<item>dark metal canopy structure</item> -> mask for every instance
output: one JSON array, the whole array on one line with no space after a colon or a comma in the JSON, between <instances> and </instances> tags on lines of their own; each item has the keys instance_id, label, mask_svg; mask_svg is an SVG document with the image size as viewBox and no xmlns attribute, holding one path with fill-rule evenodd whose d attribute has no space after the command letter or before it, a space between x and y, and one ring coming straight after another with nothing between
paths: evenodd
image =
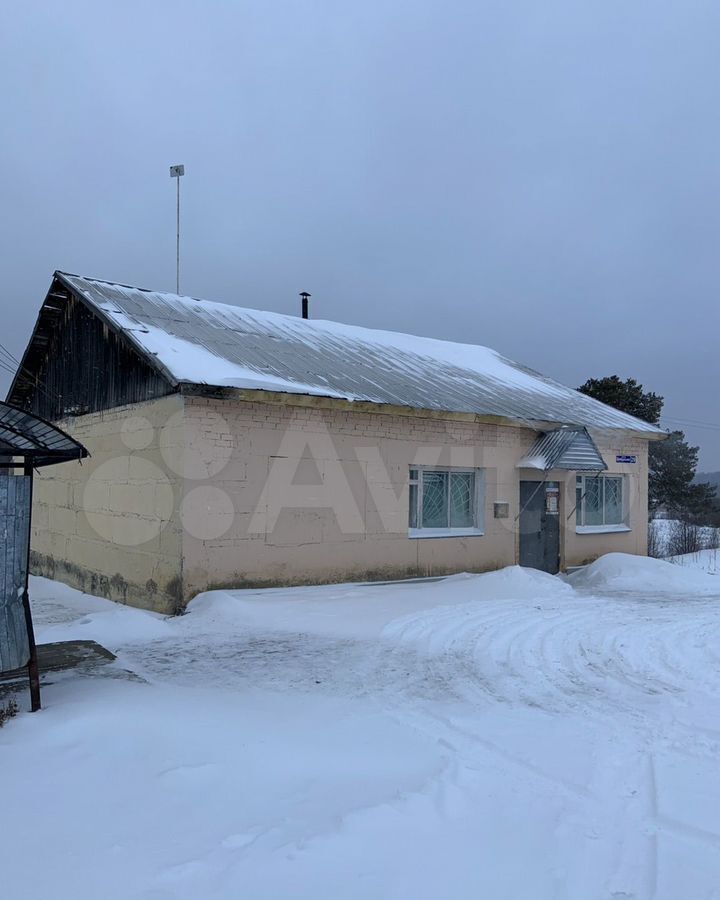
<instances>
[{"instance_id":1,"label":"dark metal canopy structure","mask_svg":"<svg viewBox=\"0 0 720 900\"><path fill-rule=\"evenodd\" d=\"M37 656L28 592L33 472L35 468L86 458L89 454L81 444L50 423L32 414L0 401L0 673L28 667L32 710L40 709L40 686Z\"/></svg>"},{"instance_id":2,"label":"dark metal canopy structure","mask_svg":"<svg viewBox=\"0 0 720 900\"><path fill-rule=\"evenodd\" d=\"M19 457L34 468L85 458L88 454L87 450L79 443L55 426L35 415L0 401L0 457L6 459Z\"/></svg>"}]
</instances>

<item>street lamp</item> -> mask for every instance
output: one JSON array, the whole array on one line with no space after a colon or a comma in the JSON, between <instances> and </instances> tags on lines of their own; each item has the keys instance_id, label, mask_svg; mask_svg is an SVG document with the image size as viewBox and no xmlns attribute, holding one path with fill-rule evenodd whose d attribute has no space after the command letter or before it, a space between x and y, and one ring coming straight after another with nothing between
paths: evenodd
<instances>
[{"instance_id":1,"label":"street lamp","mask_svg":"<svg viewBox=\"0 0 720 900\"><path fill-rule=\"evenodd\" d=\"M180 177L185 175L185 170L184 165L174 165L170 167L170 178L177 178L177 218L176 241L176 293L180 294L180 282L179 278L180 268Z\"/></svg>"}]
</instances>

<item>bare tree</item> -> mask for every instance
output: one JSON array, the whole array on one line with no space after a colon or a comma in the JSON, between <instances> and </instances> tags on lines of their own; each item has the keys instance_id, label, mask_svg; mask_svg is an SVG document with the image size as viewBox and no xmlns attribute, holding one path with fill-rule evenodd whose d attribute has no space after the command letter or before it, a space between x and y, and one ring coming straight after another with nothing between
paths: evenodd
<instances>
[{"instance_id":1,"label":"bare tree","mask_svg":"<svg viewBox=\"0 0 720 900\"><path fill-rule=\"evenodd\" d=\"M656 524L656 520L650 520L648 524L648 543L647 556L654 558L661 558L664 554L664 542L660 535L660 531Z\"/></svg>"},{"instance_id":2,"label":"bare tree","mask_svg":"<svg viewBox=\"0 0 720 900\"><path fill-rule=\"evenodd\" d=\"M706 548L711 550L715 550L720 549L720 528L710 528L708 531L708 537L706 543Z\"/></svg>"},{"instance_id":3,"label":"bare tree","mask_svg":"<svg viewBox=\"0 0 720 900\"><path fill-rule=\"evenodd\" d=\"M675 556L696 553L703 548L703 542L700 528L697 526L685 521L676 521L671 525L667 549L668 555Z\"/></svg>"}]
</instances>

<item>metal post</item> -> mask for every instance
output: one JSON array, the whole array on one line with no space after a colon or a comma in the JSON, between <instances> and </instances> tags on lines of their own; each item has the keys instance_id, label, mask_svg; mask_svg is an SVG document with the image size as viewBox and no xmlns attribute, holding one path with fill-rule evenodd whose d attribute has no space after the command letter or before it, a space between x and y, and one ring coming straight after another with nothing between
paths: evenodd
<instances>
[{"instance_id":1,"label":"metal post","mask_svg":"<svg viewBox=\"0 0 720 900\"><path fill-rule=\"evenodd\" d=\"M170 167L170 177L177 179L177 201L176 224L176 293L180 294L180 178L185 175L184 165L175 165Z\"/></svg>"},{"instance_id":2,"label":"metal post","mask_svg":"<svg viewBox=\"0 0 720 900\"><path fill-rule=\"evenodd\" d=\"M40 679L37 650L34 633L29 597L30 548L31 542L33 489L33 470L32 463L26 460L24 464L24 475L30 478L28 517L28 546L26 563L25 582L23 596L23 603L28 637L30 656L28 664L28 672L31 702L31 710L35 712L41 709Z\"/></svg>"},{"instance_id":3,"label":"metal post","mask_svg":"<svg viewBox=\"0 0 720 900\"><path fill-rule=\"evenodd\" d=\"M176 293L180 294L180 177L176 177L177 187L177 217L176 240Z\"/></svg>"}]
</instances>

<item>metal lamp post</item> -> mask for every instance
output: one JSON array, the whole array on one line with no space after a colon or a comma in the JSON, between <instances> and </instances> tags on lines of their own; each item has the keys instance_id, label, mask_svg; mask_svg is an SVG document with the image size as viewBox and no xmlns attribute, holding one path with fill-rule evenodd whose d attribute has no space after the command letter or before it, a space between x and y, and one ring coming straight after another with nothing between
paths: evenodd
<instances>
[{"instance_id":1,"label":"metal lamp post","mask_svg":"<svg viewBox=\"0 0 720 900\"><path fill-rule=\"evenodd\" d=\"M180 294L180 179L185 173L184 164L170 166L170 177L177 179L177 216L176 221L177 225L176 232L176 293Z\"/></svg>"}]
</instances>

